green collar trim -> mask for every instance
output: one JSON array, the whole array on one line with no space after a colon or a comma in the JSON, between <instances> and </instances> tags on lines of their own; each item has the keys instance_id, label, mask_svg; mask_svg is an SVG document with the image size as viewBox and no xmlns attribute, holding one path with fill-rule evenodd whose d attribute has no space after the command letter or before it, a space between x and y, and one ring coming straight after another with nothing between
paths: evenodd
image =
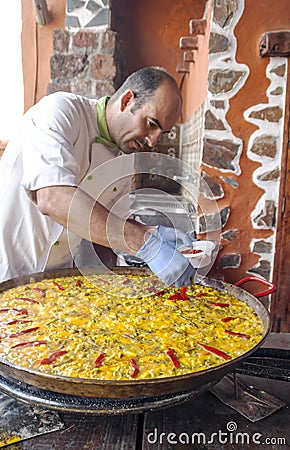
<instances>
[{"instance_id":1,"label":"green collar trim","mask_svg":"<svg viewBox=\"0 0 290 450\"><path fill-rule=\"evenodd\" d=\"M117 147L116 143L113 142L109 133L109 132L106 119L106 106L108 101L110 97L108 96L104 96L98 100L96 107L98 128L99 127L100 136L96 136L94 140L98 143L101 143L110 148L115 148Z\"/></svg>"}]
</instances>

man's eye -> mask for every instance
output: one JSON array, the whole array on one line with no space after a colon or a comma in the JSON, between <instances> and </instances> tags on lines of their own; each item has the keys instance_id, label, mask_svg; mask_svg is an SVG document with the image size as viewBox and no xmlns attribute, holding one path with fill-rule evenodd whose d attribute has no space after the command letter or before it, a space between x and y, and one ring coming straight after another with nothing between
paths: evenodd
<instances>
[{"instance_id":1,"label":"man's eye","mask_svg":"<svg viewBox=\"0 0 290 450\"><path fill-rule=\"evenodd\" d=\"M149 128L154 129L157 127L156 123L152 121L149 120L148 123Z\"/></svg>"}]
</instances>

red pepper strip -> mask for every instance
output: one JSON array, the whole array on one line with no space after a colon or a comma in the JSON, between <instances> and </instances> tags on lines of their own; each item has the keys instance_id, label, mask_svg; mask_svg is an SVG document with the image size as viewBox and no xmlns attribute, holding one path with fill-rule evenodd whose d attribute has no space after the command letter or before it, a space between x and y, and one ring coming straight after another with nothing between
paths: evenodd
<instances>
[{"instance_id":1,"label":"red pepper strip","mask_svg":"<svg viewBox=\"0 0 290 450\"><path fill-rule=\"evenodd\" d=\"M79 287L81 287L82 283L82 282L79 278L76 282L76 286Z\"/></svg>"},{"instance_id":2,"label":"red pepper strip","mask_svg":"<svg viewBox=\"0 0 290 450\"><path fill-rule=\"evenodd\" d=\"M170 300L188 300L188 296L187 298L186 293L187 288L186 287L182 287L179 292L169 297Z\"/></svg>"},{"instance_id":3,"label":"red pepper strip","mask_svg":"<svg viewBox=\"0 0 290 450\"><path fill-rule=\"evenodd\" d=\"M131 281L129 280L131 279L127 278L123 280L122 284L127 284Z\"/></svg>"},{"instance_id":4,"label":"red pepper strip","mask_svg":"<svg viewBox=\"0 0 290 450\"><path fill-rule=\"evenodd\" d=\"M231 356L224 352L214 347L209 346L205 344L199 343L197 344L199 345L209 352L221 358L226 360L230 360L231 358Z\"/></svg>"},{"instance_id":5,"label":"red pepper strip","mask_svg":"<svg viewBox=\"0 0 290 450\"><path fill-rule=\"evenodd\" d=\"M99 281L102 282L107 285L110 285L110 283L106 280L99 278L95 281Z\"/></svg>"},{"instance_id":6,"label":"red pepper strip","mask_svg":"<svg viewBox=\"0 0 290 450\"><path fill-rule=\"evenodd\" d=\"M169 347L166 351L167 356L168 355L172 362L174 366L174 367L178 368L180 367L179 362L175 354L175 353L174 349L170 348Z\"/></svg>"},{"instance_id":7,"label":"red pepper strip","mask_svg":"<svg viewBox=\"0 0 290 450\"><path fill-rule=\"evenodd\" d=\"M96 359L94 363L94 367L99 367L103 362L105 357L105 353L100 353L100 354Z\"/></svg>"},{"instance_id":8,"label":"red pepper strip","mask_svg":"<svg viewBox=\"0 0 290 450\"><path fill-rule=\"evenodd\" d=\"M164 292L163 290L161 291L157 290L155 287L151 286L150 285L147 289L152 292L159 296L163 296Z\"/></svg>"},{"instance_id":9,"label":"red pepper strip","mask_svg":"<svg viewBox=\"0 0 290 450\"><path fill-rule=\"evenodd\" d=\"M57 287L59 288L57 289L64 290L66 289L61 285L58 283L54 281L53 280L53 284Z\"/></svg>"},{"instance_id":10,"label":"red pepper strip","mask_svg":"<svg viewBox=\"0 0 290 450\"><path fill-rule=\"evenodd\" d=\"M186 250L182 251L182 254L198 254L203 252L203 250L199 249L188 249L190 250Z\"/></svg>"},{"instance_id":11,"label":"red pepper strip","mask_svg":"<svg viewBox=\"0 0 290 450\"><path fill-rule=\"evenodd\" d=\"M22 342L14 345L10 348L27 347L37 346L39 345L46 344L47 342L47 340L40 340L38 341L34 341Z\"/></svg>"},{"instance_id":12,"label":"red pepper strip","mask_svg":"<svg viewBox=\"0 0 290 450\"><path fill-rule=\"evenodd\" d=\"M137 374L138 376L139 369L138 365L135 359L131 359L130 362L131 367L133 368L133 372L130 375L131 378L136 378Z\"/></svg>"},{"instance_id":13,"label":"red pepper strip","mask_svg":"<svg viewBox=\"0 0 290 450\"><path fill-rule=\"evenodd\" d=\"M0 309L0 313L6 312L10 312L10 310L13 314L14 313L18 315L19 313L19 315L21 314L26 315L28 314L28 310L26 309L9 308L3 308L5 309Z\"/></svg>"},{"instance_id":14,"label":"red pepper strip","mask_svg":"<svg viewBox=\"0 0 290 450\"><path fill-rule=\"evenodd\" d=\"M67 353L66 349L61 351L58 351L53 353L49 356L45 358L40 361L40 364L49 364L53 362L59 357Z\"/></svg>"},{"instance_id":15,"label":"red pepper strip","mask_svg":"<svg viewBox=\"0 0 290 450\"><path fill-rule=\"evenodd\" d=\"M30 298L20 297L16 297L15 300L19 300L26 301L32 303L38 304L40 303L36 300Z\"/></svg>"},{"instance_id":16,"label":"red pepper strip","mask_svg":"<svg viewBox=\"0 0 290 450\"><path fill-rule=\"evenodd\" d=\"M223 322L227 322L237 319L237 317L224 317L226 318L222 318L221 321Z\"/></svg>"},{"instance_id":17,"label":"red pepper strip","mask_svg":"<svg viewBox=\"0 0 290 450\"><path fill-rule=\"evenodd\" d=\"M230 335L235 336L246 339L250 339L250 335L245 334L241 333L234 332L230 330L225 330L226 333Z\"/></svg>"},{"instance_id":18,"label":"red pepper strip","mask_svg":"<svg viewBox=\"0 0 290 450\"><path fill-rule=\"evenodd\" d=\"M32 290L37 291L40 295L41 297L45 297L46 295L45 291L43 289L39 288L32 288Z\"/></svg>"},{"instance_id":19,"label":"red pepper strip","mask_svg":"<svg viewBox=\"0 0 290 450\"><path fill-rule=\"evenodd\" d=\"M186 295L187 288L185 287L181 287L180 291L181 293L181 297L185 300L189 299L188 298Z\"/></svg>"},{"instance_id":20,"label":"red pepper strip","mask_svg":"<svg viewBox=\"0 0 290 450\"><path fill-rule=\"evenodd\" d=\"M182 298L181 293L177 293L168 297L169 300L183 300L183 296Z\"/></svg>"},{"instance_id":21,"label":"red pepper strip","mask_svg":"<svg viewBox=\"0 0 290 450\"><path fill-rule=\"evenodd\" d=\"M33 320L28 320L14 319L14 320L7 322L3 322L2 325L12 325L18 323L31 323L32 321Z\"/></svg>"},{"instance_id":22,"label":"red pepper strip","mask_svg":"<svg viewBox=\"0 0 290 450\"><path fill-rule=\"evenodd\" d=\"M229 307L229 304L225 303L221 303L209 301L208 303L213 304L215 306L224 308Z\"/></svg>"},{"instance_id":23,"label":"red pepper strip","mask_svg":"<svg viewBox=\"0 0 290 450\"><path fill-rule=\"evenodd\" d=\"M25 329L9 335L8 337L11 338L17 337L23 334L35 331L40 328L39 327L38 325L37 327L29 328L30 329Z\"/></svg>"}]
</instances>

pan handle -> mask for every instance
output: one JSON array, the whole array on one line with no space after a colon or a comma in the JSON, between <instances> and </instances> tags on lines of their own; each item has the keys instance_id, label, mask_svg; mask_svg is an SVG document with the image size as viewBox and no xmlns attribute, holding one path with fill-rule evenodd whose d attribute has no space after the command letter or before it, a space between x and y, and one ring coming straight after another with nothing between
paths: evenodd
<instances>
[{"instance_id":1,"label":"pan handle","mask_svg":"<svg viewBox=\"0 0 290 450\"><path fill-rule=\"evenodd\" d=\"M255 281L269 287L269 289L264 291L253 294L256 298L262 297L263 296L268 295L272 293L276 290L276 285L266 280L262 279L258 277L253 276L249 276L242 279L235 283L235 286L239 286L249 281Z\"/></svg>"}]
</instances>

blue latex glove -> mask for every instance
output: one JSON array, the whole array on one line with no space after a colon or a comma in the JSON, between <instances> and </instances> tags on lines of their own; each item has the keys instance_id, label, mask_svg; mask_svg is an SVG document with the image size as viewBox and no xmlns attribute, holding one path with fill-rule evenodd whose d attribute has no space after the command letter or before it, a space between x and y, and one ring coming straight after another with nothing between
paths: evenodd
<instances>
[{"instance_id":1,"label":"blue latex glove","mask_svg":"<svg viewBox=\"0 0 290 450\"><path fill-rule=\"evenodd\" d=\"M172 246L177 247L183 245L187 247L191 247L192 245L193 240L185 233L181 230L169 227L165 227L159 224L156 228L156 235L164 242L166 242Z\"/></svg>"},{"instance_id":2,"label":"blue latex glove","mask_svg":"<svg viewBox=\"0 0 290 450\"><path fill-rule=\"evenodd\" d=\"M169 242L161 238L150 233L149 237L136 254L136 256L146 262L155 275L157 275L167 286L174 285L178 287L191 284L191 277L195 274L195 269L181 253L177 251L175 247L169 244Z\"/></svg>"}]
</instances>

